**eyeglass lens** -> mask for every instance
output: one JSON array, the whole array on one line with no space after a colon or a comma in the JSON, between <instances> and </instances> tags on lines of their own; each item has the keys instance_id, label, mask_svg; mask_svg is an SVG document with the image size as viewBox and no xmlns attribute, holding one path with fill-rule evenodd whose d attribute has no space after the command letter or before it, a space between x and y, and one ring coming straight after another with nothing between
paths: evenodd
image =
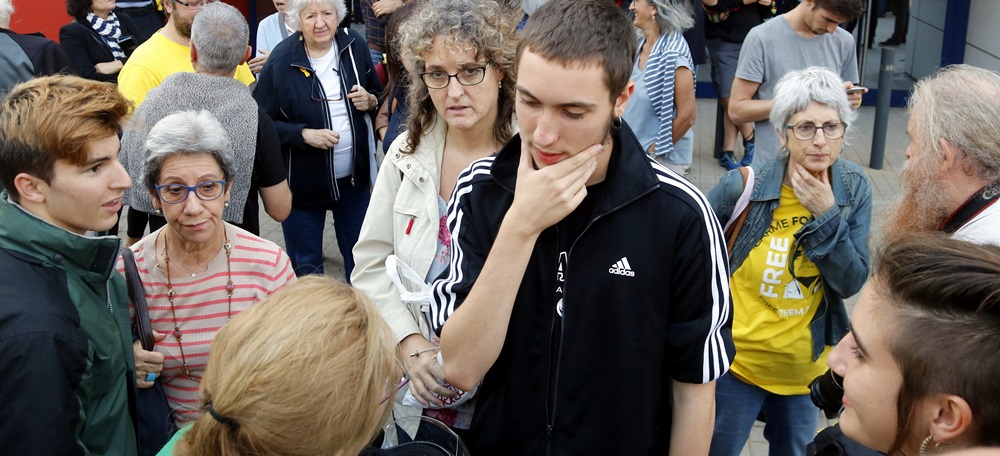
<instances>
[{"instance_id":1,"label":"eyeglass lens","mask_svg":"<svg viewBox=\"0 0 1000 456\"><path fill-rule=\"evenodd\" d=\"M812 139L815 137L817 130L822 129L826 139L838 139L843 136L846 126L842 123L836 123L828 122L819 127L811 123L805 123L797 125L790 125L796 138L804 141Z\"/></svg>"},{"instance_id":2,"label":"eyeglass lens","mask_svg":"<svg viewBox=\"0 0 1000 456\"><path fill-rule=\"evenodd\" d=\"M461 85L468 86L476 85L484 81L485 76L486 66L474 67L464 69L455 74L449 74L442 71L435 71L422 73L422 78L427 87L433 89L438 89L447 87L453 76Z\"/></svg>"},{"instance_id":3,"label":"eyeglass lens","mask_svg":"<svg viewBox=\"0 0 1000 456\"><path fill-rule=\"evenodd\" d=\"M174 204L182 202L186 200L191 192L195 192L198 198L204 201L210 201L219 198L222 194L225 187L225 181L207 181L194 186L188 186L180 184L167 184L156 187L161 200L170 204Z\"/></svg>"},{"instance_id":4,"label":"eyeglass lens","mask_svg":"<svg viewBox=\"0 0 1000 456\"><path fill-rule=\"evenodd\" d=\"M205 6L206 4L213 3L218 0L195 0L186 2L181 0L175 0L179 3L191 9L199 9Z\"/></svg>"}]
</instances>

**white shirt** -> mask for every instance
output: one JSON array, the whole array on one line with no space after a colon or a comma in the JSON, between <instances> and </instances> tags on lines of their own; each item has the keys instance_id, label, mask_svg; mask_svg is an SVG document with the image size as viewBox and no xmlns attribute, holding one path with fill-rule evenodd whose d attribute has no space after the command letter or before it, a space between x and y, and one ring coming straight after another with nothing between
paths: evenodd
<instances>
[{"instance_id":1,"label":"white shirt","mask_svg":"<svg viewBox=\"0 0 1000 456\"><path fill-rule=\"evenodd\" d=\"M309 58L312 67L323 89L329 110L332 130L340 134L339 142L334 146L334 163L335 177L339 179L352 175L352 157L353 141L347 104L350 102L344 95L339 73L339 63L337 46L334 44L326 54L318 58Z\"/></svg>"}]
</instances>

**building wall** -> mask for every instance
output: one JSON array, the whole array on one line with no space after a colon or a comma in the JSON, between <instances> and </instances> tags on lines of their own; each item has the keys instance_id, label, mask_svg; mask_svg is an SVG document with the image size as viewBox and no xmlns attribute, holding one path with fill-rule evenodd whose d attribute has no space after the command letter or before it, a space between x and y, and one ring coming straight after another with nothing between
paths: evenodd
<instances>
[{"instance_id":1,"label":"building wall","mask_svg":"<svg viewBox=\"0 0 1000 456\"><path fill-rule=\"evenodd\" d=\"M16 32L25 33L42 32L46 37L58 41L59 28L70 22L71 18L67 15L64 0L13 0L15 12L11 19L10 29Z\"/></svg>"},{"instance_id":2,"label":"building wall","mask_svg":"<svg viewBox=\"0 0 1000 456\"><path fill-rule=\"evenodd\" d=\"M58 41L60 27L70 22L72 18L65 13L65 0L12 0L16 11L11 20L10 29L16 32L23 33L42 32L46 37ZM249 17L249 5L251 0L224 0L241 10L245 17ZM270 8L273 12L273 3Z\"/></svg>"},{"instance_id":3,"label":"building wall","mask_svg":"<svg viewBox=\"0 0 1000 456\"><path fill-rule=\"evenodd\" d=\"M915 79L920 79L936 70L940 65L942 46L948 0L912 0L911 5L909 28L907 38L905 71Z\"/></svg>"},{"instance_id":4,"label":"building wall","mask_svg":"<svg viewBox=\"0 0 1000 456\"><path fill-rule=\"evenodd\" d=\"M970 6L970 13L965 52L965 63L975 66L989 69L1000 72L1000 38L997 31L997 20L1000 16L1000 2L993 0L972 0Z\"/></svg>"}]
</instances>

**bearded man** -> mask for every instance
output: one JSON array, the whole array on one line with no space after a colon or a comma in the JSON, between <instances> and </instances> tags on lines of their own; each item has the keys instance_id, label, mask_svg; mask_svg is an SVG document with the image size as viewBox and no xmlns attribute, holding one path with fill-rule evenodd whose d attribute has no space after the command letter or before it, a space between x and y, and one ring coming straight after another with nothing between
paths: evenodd
<instances>
[{"instance_id":1,"label":"bearded man","mask_svg":"<svg viewBox=\"0 0 1000 456\"><path fill-rule=\"evenodd\" d=\"M898 233L939 230L970 242L1000 244L1000 204L995 204L1000 196L1000 104L995 102L1000 96L1000 73L965 65L954 65L941 69L916 84L909 102L909 119L907 134L911 141L905 153L909 159L901 175L902 195L891 205L883 231L887 238Z\"/></svg>"},{"instance_id":2,"label":"bearded man","mask_svg":"<svg viewBox=\"0 0 1000 456\"><path fill-rule=\"evenodd\" d=\"M213 3L218 0L192 0L187 2L178 0L164 0L163 5L168 18L167 24L144 43L137 48L119 73L118 82L119 90L136 108L144 101L149 91L158 86L169 75L180 72L195 72L191 59L190 41L192 24L197 13L208 3ZM246 63L238 65L234 78L248 85L254 83L255 79Z\"/></svg>"}]
</instances>

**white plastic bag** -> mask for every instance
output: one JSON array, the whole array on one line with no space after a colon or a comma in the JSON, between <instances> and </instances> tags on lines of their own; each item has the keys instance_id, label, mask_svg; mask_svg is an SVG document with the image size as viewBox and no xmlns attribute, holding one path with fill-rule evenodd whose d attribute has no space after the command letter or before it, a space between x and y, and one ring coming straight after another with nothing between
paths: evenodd
<instances>
[{"instance_id":1,"label":"white plastic bag","mask_svg":"<svg viewBox=\"0 0 1000 456\"><path fill-rule=\"evenodd\" d=\"M439 340L430 328L429 320L430 314L431 287L423 281L422 277L407 264L394 255L389 255L385 262L386 273L399 292L401 300L408 308L418 322L422 336L436 345L440 344ZM435 395L445 406L439 407L432 405L426 408L453 408L467 401L474 396L478 389L478 385L471 391L465 392L449 384L442 379L436 379L440 385L447 387L459 395L455 398L451 398ZM408 388L407 389L401 405L408 406L424 407L412 394ZM442 355L439 351L435 359L443 369L444 363ZM403 283L404 278L416 289L412 290Z\"/></svg>"}]
</instances>

